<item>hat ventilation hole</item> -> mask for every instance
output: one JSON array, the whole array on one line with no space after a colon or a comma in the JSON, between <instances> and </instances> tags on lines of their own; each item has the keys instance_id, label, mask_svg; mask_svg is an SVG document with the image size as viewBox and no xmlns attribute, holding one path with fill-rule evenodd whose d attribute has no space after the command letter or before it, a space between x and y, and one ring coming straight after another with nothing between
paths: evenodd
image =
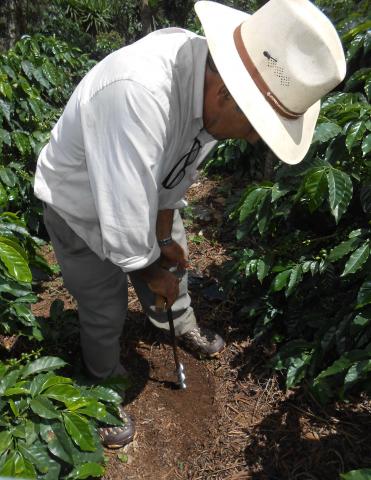
<instances>
[{"instance_id":1,"label":"hat ventilation hole","mask_svg":"<svg viewBox=\"0 0 371 480\"><path fill-rule=\"evenodd\" d=\"M284 68L280 66L277 64L277 60L271 57L267 60L267 67L269 68L273 68L274 70L275 75L280 79L280 84L285 87L288 87L290 84L290 79L286 74L285 76Z\"/></svg>"}]
</instances>

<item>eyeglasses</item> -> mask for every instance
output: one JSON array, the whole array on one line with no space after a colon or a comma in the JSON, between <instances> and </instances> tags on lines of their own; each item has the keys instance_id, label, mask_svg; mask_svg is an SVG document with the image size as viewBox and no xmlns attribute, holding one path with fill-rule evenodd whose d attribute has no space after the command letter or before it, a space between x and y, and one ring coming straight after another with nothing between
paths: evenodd
<instances>
[{"instance_id":1,"label":"eyeglasses","mask_svg":"<svg viewBox=\"0 0 371 480\"><path fill-rule=\"evenodd\" d=\"M162 186L166 189L171 189L177 186L181 182L185 175L186 168L193 163L196 159L199 153L201 148L201 144L197 137L196 137L191 148L189 152L182 156L163 181Z\"/></svg>"}]
</instances>

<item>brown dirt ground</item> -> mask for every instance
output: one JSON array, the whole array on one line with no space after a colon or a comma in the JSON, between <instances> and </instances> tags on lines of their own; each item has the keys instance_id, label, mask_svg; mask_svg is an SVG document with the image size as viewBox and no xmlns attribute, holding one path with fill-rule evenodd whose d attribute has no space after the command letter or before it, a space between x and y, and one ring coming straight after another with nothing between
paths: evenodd
<instances>
[{"instance_id":1,"label":"brown dirt ground","mask_svg":"<svg viewBox=\"0 0 371 480\"><path fill-rule=\"evenodd\" d=\"M265 364L274 351L270 345L254 345L247 333L247 326L241 324L235 316L238 301L230 296L218 302L208 301L195 286L191 290L195 312L200 321L214 328L226 337L227 347L217 360L201 361L182 351L180 357L185 366L188 388L183 392L172 388L174 377L172 351L166 337L148 324L142 314L134 293L130 288L129 312L122 347L123 361L131 376L132 386L126 398L127 410L135 418L137 431L134 442L120 451L107 451L107 468L104 480L186 479L197 480L337 480L340 473L354 468L371 467L370 445L371 441L371 402L365 396L353 402L320 407L303 388L286 392L280 387L280 378L266 371ZM189 198L194 206L191 221L187 221L192 268L214 285L220 277L220 270L234 247L232 231L224 219L224 210L234 189L234 179L223 179L223 189L217 180L204 179L190 190ZM40 285L39 303L34 306L34 314L48 317L52 300L61 299L67 309L76 309L73 299L65 290L59 276ZM57 340L46 346L46 352L70 358L71 363L78 364L79 350L74 331L61 342ZM10 341L8 350L13 347L15 352L21 347ZM53 254L47 249L47 254L52 262Z\"/></svg>"}]
</instances>

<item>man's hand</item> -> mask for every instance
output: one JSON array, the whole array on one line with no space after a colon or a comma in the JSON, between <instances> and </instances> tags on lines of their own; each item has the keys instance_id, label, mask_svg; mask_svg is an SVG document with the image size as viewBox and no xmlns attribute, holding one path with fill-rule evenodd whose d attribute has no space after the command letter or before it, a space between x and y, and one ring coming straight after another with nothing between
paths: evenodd
<instances>
[{"instance_id":1,"label":"man's hand","mask_svg":"<svg viewBox=\"0 0 371 480\"><path fill-rule=\"evenodd\" d=\"M161 266L166 268L177 267L178 270L185 270L189 265L188 259L184 250L177 242L173 241L170 244L160 247L161 251L161 255L160 260Z\"/></svg>"},{"instance_id":2,"label":"man's hand","mask_svg":"<svg viewBox=\"0 0 371 480\"><path fill-rule=\"evenodd\" d=\"M157 263L153 264L146 268L138 271L138 273L148 285L152 292L166 299L167 308L173 305L179 294L179 279L172 273L165 269L160 267Z\"/></svg>"}]
</instances>

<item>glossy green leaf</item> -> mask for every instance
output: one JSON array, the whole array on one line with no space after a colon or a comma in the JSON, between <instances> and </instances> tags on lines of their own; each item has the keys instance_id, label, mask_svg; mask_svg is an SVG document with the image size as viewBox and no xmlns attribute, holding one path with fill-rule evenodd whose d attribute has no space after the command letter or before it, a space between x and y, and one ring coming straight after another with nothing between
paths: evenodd
<instances>
[{"instance_id":1,"label":"glossy green leaf","mask_svg":"<svg viewBox=\"0 0 371 480\"><path fill-rule=\"evenodd\" d=\"M52 386L45 390L42 394L48 397L59 401L65 403L67 403L76 399L79 399L81 395L79 390L72 385L64 384L58 384Z\"/></svg>"},{"instance_id":2,"label":"glossy green leaf","mask_svg":"<svg viewBox=\"0 0 371 480\"><path fill-rule=\"evenodd\" d=\"M13 131L11 135L14 142L21 155L25 155L25 154L30 152L31 148L30 146L29 135L27 132L21 131Z\"/></svg>"},{"instance_id":3,"label":"glossy green leaf","mask_svg":"<svg viewBox=\"0 0 371 480\"><path fill-rule=\"evenodd\" d=\"M328 261L333 262L337 261L344 257L344 256L353 251L358 247L360 243L360 239L356 237L353 237L342 242L338 245L335 246L330 252L327 258Z\"/></svg>"},{"instance_id":4,"label":"glossy green leaf","mask_svg":"<svg viewBox=\"0 0 371 480\"><path fill-rule=\"evenodd\" d=\"M356 470L353 470L346 473L340 474L340 476L341 480L371 480L371 469L360 469Z\"/></svg>"},{"instance_id":5,"label":"glossy green leaf","mask_svg":"<svg viewBox=\"0 0 371 480\"><path fill-rule=\"evenodd\" d=\"M66 404L66 407L71 411L101 420L106 417L106 409L104 405L94 399L79 399L81 400L74 401Z\"/></svg>"},{"instance_id":6,"label":"glossy green leaf","mask_svg":"<svg viewBox=\"0 0 371 480\"><path fill-rule=\"evenodd\" d=\"M4 115L8 122L10 122L11 118L12 108L11 109L11 104L7 102L4 100L0 99L0 112Z\"/></svg>"},{"instance_id":7,"label":"glossy green leaf","mask_svg":"<svg viewBox=\"0 0 371 480\"><path fill-rule=\"evenodd\" d=\"M70 412L63 413L64 424L67 431L73 440L82 450L87 451L95 451L95 443L93 438L92 433L89 427L89 423L80 415Z\"/></svg>"},{"instance_id":8,"label":"glossy green leaf","mask_svg":"<svg viewBox=\"0 0 371 480\"><path fill-rule=\"evenodd\" d=\"M246 197L240 210L240 222L245 221L251 214L255 212L255 211L264 199L268 193L267 189L263 188L254 188Z\"/></svg>"},{"instance_id":9,"label":"glossy green leaf","mask_svg":"<svg viewBox=\"0 0 371 480\"><path fill-rule=\"evenodd\" d=\"M346 264L343 272L341 276L344 276L349 274L354 273L360 269L367 260L369 256L370 252L369 243L370 242L366 241L358 248L352 254L348 260Z\"/></svg>"},{"instance_id":10,"label":"glossy green leaf","mask_svg":"<svg viewBox=\"0 0 371 480\"><path fill-rule=\"evenodd\" d=\"M86 463L75 468L71 472L67 477L67 480L71 480L86 479L92 477L100 477L104 474L105 470L103 466L97 463L89 462L91 463Z\"/></svg>"},{"instance_id":11,"label":"glossy green leaf","mask_svg":"<svg viewBox=\"0 0 371 480\"><path fill-rule=\"evenodd\" d=\"M327 183L326 178L327 169L323 168L325 169L316 170L310 173L306 178L304 182L304 190L307 194L310 201L309 206L311 211L315 210L322 204L325 199L325 194L327 190Z\"/></svg>"},{"instance_id":12,"label":"glossy green leaf","mask_svg":"<svg viewBox=\"0 0 371 480\"><path fill-rule=\"evenodd\" d=\"M0 144L3 143L7 144L9 147L11 144L11 137L10 133L6 130L2 128L0 128Z\"/></svg>"},{"instance_id":13,"label":"glossy green leaf","mask_svg":"<svg viewBox=\"0 0 371 480\"><path fill-rule=\"evenodd\" d=\"M360 308L371 303L371 279L369 279L364 282L360 288L357 298L357 308Z\"/></svg>"},{"instance_id":14,"label":"glossy green leaf","mask_svg":"<svg viewBox=\"0 0 371 480\"><path fill-rule=\"evenodd\" d=\"M361 149L362 147L363 156L364 156L368 155L371 151L371 133L370 133L363 139Z\"/></svg>"},{"instance_id":15,"label":"glossy green leaf","mask_svg":"<svg viewBox=\"0 0 371 480\"><path fill-rule=\"evenodd\" d=\"M371 184L364 184L366 185L362 185L360 192L360 199L362 207L363 212L367 214L371 214Z\"/></svg>"},{"instance_id":16,"label":"glossy green leaf","mask_svg":"<svg viewBox=\"0 0 371 480\"><path fill-rule=\"evenodd\" d=\"M260 283L262 283L264 279L265 278L266 278L270 271L271 266L270 263L268 263L266 259L259 259L257 263L257 277Z\"/></svg>"},{"instance_id":17,"label":"glossy green leaf","mask_svg":"<svg viewBox=\"0 0 371 480\"><path fill-rule=\"evenodd\" d=\"M16 174L10 168L1 166L0 169L0 178L3 183L7 186L10 187L14 187L17 183L18 182Z\"/></svg>"},{"instance_id":18,"label":"glossy green leaf","mask_svg":"<svg viewBox=\"0 0 371 480\"><path fill-rule=\"evenodd\" d=\"M29 61L27 60L23 60L21 63L21 67L23 71L29 79L32 79L33 75L34 68L33 64Z\"/></svg>"},{"instance_id":19,"label":"glossy green leaf","mask_svg":"<svg viewBox=\"0 0 371 480\"><path fill-rule=\"evenodd\" d=\"M18 370L14 370L7 373L1 378L0 383L0 395L3 395L5 391L9 388L14 386L16 384L19 377L20 372Z\"/></svg>"},{"instance_id":20,"label":"glossy green leaf","mask_svg":"<svg viewBox=\"0 0 371 480\"><path fill-rule=\"evenodd\" d=\"M30 402L30 406L34 413L35 413L42 418L49 419L60 418L60 413L49 399L41 396L37 396L39 397L33 398Z\"/></svg>"},{"instance_id":21,"label":"glossy green leaf","mask_svg":"<svg viewBox=\"0 0 371 480\"><path fill-rule=\"evenodd\" d=\"M12 442L12 436L9 431L1 431L0 434L0 454L1 454L11 446Z\"/></svg>"},{"instance_id":22,"label":"glossy green leaf","mask_svg":"<svg viewBox=\"0 0 371 480\"><path fill-rule=\"evenodd\" d=\"M355 122L351 127L347 133L346 140L346 145L349 151L351 151L354 145L361 141L365 132L366 132L366 123L363 119L359 121Z\"/></svg>"},{"instance_id":23,"label":"glossy green leaf","mask_svg":"<svg viewBox=\"0 0 371 480\"><path fill-rule=\"evenodd\" d=\"M364 360L354 363L349 369L345 377L344 382L344 389L347 390L353 386L357 383L364 380L371 371L371 360Z\"/></svg>"},{"instance_id":24,"label":"glossy green leaf","mask_svg":"<svg viewBox=\"0 0 371 480\"><path fill-rule=\"evenodd\" d=\"M44 391L50 387L56 385L66 384L70 384L72 383L72 379L66 377L58 376L51 376L41 385L40 392Z\"/></svg>"},{"instance_id":25,"label":"glossy green leaf","mask_svg":"<svg viewBox=\"0 0 371 480\"><path fill-rule=\"evenodd\" d=\"M285 292L287 297L291 295L296 287L300 282L302 278L302 268L300 264L294 266L290 273L289 281L287 287L286 292Z\"/></svg>"},{"instance_id":26,"label":"glossy green leaf","mask_svg":"<svg viewBox=\"0 0 371 480\"><path fill-rule=\"evenodd\" d=\"M50 452L58 458L62 459L65 462L74 465L74 460L73 460L71 451L69 447L67 435L64 431L60 425L55 423L51 425L49 424L40 424L40 432L41 438L45 441Z\"/></svg>"},{"instance_id":27,"label":"glossy green leaf","mask_svg":"<svg viewBox=\"0 0 371 480\"><path fill-rule=\"evenodd\" d=\"M25 366L22 372L22 377L24 378L30 375L41 372L47 370L53 370L61 368L67 364L61 359L57 357L48 356L44 356L30 363Z\"/></svg>"},{"instance_id":28,"label":"glossy green leaf","mask_svg":"<svg viewBox=\"0 0 371 480\"><path fill-rule=\"evenodd\" d=\"M86 392L86 393L96 399L115 404L120 404L122 401L122 397L115 391L109 388L104 387L100 386L95 386L91 388Z\"/></svg>"},{"instance_id":29,"label":"glossy green leaf","mask_svg":"<svg viewBox=\"0 0 371 480\"><path fill-rule=\"evenodd\" d=\"M313 138L312 142L314 143L316 142L323 143L337 136L341 133L342 129L340 126L335 123L331 122L325 122L317 125Z\"/></svg>"},{"instance_id":30,"label":"glossy green leaf","mask_svg":"<svg viewBox=\"0 0 371 480\"><path fill-rule=\"evenodd\" d=\"M22 454L18 452L12 452L7 458L7 459L0 471L0 475L4 477L16 478L27 479L37 479L37 474L33 465L28 460L24 458Z\"/></svg>"},{"instance_id":31,"label":"glossy green leaf","mask_svg":"<svg viewBox=\"0 0 371 480\"><path fill-rule=\"evenodd\" d=\"M28 263L20 253L15 248L0 240L0 259L6 267L9 274L10 275L17 280L23 282L31 282L32 276Z\"/></svg>"},{"instance_id":32,"label":"glossy green leaf","mask_svg":"<svg viewBox=\"0 0 371 480\"><path fill-rule=\"evenodd\" d=\"M324 378L339 374L344 372L348 370L354 362L367 359L370 355L366 351L360 350L352 350L343 355L338 359L332 363L329 367L324 370L318 375L314 381L316 383Z\"/></svg>"},{"instance_id":33,"label":"glossy green leaf","mask_svg":"<svg viewBox=\"0 0 371 480\"><path fill-rule=\"evenodd\" d=\"M33 70L33 75L36 81L40 83L44 88L48 89L50 88L50 84L48 80L45 77L41 68L37 68Z\"/></svg>"},{"instance_id":34,"label":"glossy green leaf","mask_svg":"<svg viewBox=\"0 0 371 480\"><path fill-rule=\"evenodd\" d=\"M279 273L274 279L271 287L273 291L279 291L283 289L287 286L291 273L291 269L290 269Z\"/></svg>"},{"instance_id":35,"label":"glossy green leaf","mask_svg":"<svg viewBox=\"0 0 371 480\"><path fill-rule=\"evenodd\" d=\"M38 471L42 473L46 473L53 468L56 463L49 455L46 446L42 444L40 440L36 439L30 446L24 442L20 441L18 443L18 448L21 454L36 467Z\"/></svg>"},{"instance_id":36,"label":"glossy green leaf","mask_svg":"<svg viewBox=\"0 0 371 480\"><path fill-rule=\"evenodd\" d=\"M350 178L346 173L341 171L337 169L332 168L327 172L327 176L329 195L329 200L331 212L335 218L336 222L338 222L347 209L351 200L353 191L353 187L352 182Z\"/></svg>"}]
</instances>

